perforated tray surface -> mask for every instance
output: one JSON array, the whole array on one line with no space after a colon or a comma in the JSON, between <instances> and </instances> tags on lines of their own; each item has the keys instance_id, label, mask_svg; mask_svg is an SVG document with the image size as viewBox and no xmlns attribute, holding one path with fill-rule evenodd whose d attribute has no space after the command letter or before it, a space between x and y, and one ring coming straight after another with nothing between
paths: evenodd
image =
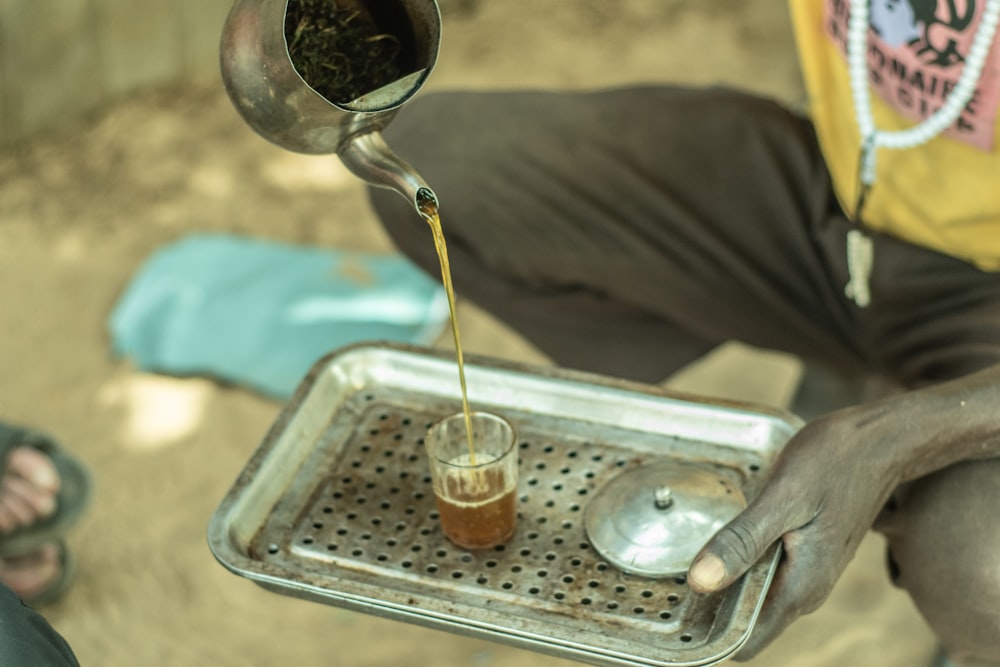
<instances>
[{"instance_id":1,"label":"perforated tray surface","mask_svg":"<svg viewBox=\"0 0 1000 667\"><path fill-rule=\"evenodd\" d=\"M319 360L254 454L210 520L209 544L217 559L229 569L275 592L500 642L597 665L709 665L732 657L749 635L777 563L777 546L727 592L709 596L694 594L682 575L655 579L626 574L608 564L590 546L582 525L587 500L619 473L663 457L709 465L753 498L771 461L798 425L790 415L746 406L713 404L650 387L556 369L529 367L478 357L467 360L467 377L472 407L502 414L517 427L519 439L519 524L513 540L492 550L466 551L451 544L440 531L422 439L430 422L460 409L456 365L449 353L401 345L377 344L348 347Z\"/></svg>"}]
</instances>

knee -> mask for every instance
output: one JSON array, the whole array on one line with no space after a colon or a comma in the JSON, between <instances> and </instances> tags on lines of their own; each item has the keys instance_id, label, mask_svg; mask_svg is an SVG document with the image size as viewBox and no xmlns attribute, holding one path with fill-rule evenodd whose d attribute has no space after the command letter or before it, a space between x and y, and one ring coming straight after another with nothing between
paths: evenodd
<instances>
[{"instance_id":1,"label":"knee","mask_svg":"<svg viewBox=\"0 0 1000 667\"><path fill-rule=\"evenodd\" d=\"M424 94L416 97L403 107L383 130L387 142L401 157L416 166L424 165L433 170L445 169L455 161L458 173L470 174L471 157L482 158L494 152L491 143L496 135L496 127L500 120L498 108L503 106L495 94L458 91L443 91ZM489 146L491 150L485 150L482 146Z\"/></svg>"},{"instance_id":2,"label":"knee","mask_svg":"<svg viewBox=\"0 0 1000 667\"><path fill-rule=\"evenodd\" d=\"M901 499L894 524L899 528L888 533L891 554L897 573L897 583L907 591L923 616L941 640L955 655L994 661L1000 660L1000 514L1000 459L958 464L914 483Z\"/></svg>"},{"instance_id":3,"label":"knee","mask_svg":"<svg viewBox=\"0 0 1000 667\"><path fill-rule=\"evenodd\" d=\"M463 109L473 102L470 94L443 92L419 96L407 104L382 131L391 151L412 167L437 195L444 208L454 207L456 198L453 192L474 189L470 179L485 167L482 159L475 159L468 153L474 150L469 141L471 136L467 122L460 120L465 114L448 113L453 109ZM411 256L417 247L429 262L433 258L433 245L428 246L431 252L425 252L431 236L411 203L391 190L378 187L368 187L368 196L373 211L399 248Z\"/></svg>"},{"instance_id":4,"label":"knee","mask_svg":"<svg viewBox=\"0 0 1000 667\"><path fill-rule=\"evenodd\" d=\"M411 166L437 195L450 252L467 249L478 257L487 255L496 259L496 248L504 248L518 233L517 225L528 225L551 214L551 198L562 200L547 180L560 169L539 167L537 162L565 152L549 148L554 139L533 120L543 116L550 98L544 94L447 91L421 95L403 107L383 132L390 149ZM398 248L427 269L436 265L434 246L426 226L406 200L387 189L369 188L371 208ZM570 104L563 96L555 97L563 106ZM526 159L526 150L535 157Z\"/></svg>"}]
</instances>

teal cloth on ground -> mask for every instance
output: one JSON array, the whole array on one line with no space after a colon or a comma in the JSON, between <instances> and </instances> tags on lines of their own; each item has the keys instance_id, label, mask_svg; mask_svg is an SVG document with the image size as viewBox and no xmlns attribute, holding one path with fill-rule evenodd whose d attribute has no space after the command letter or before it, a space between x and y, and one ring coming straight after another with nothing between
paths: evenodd
<instances>
[{"instance_id":1,"label":"teal cloth on ground","mask_svg":"<svg viewBox=\"0 0 1000 667\"><path fill-rule=\"evenodd\" d=\"M402 256L373 254L297 246L220 234L192 235L157 251L144 263L113 309L109 323L114 353L130 358L140 370L179 376L203 375L248 387L274 397L289 398L311 366L322 356L339 347L362 341L391 341L430 345L447 325L449 312L443 287Z\"/></svg>"}]
</instances>

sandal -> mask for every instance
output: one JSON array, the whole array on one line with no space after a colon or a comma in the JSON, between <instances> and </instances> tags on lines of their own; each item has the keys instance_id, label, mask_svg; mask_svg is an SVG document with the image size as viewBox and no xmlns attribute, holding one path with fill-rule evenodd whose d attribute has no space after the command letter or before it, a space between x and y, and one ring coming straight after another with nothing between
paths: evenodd
<instances>
[{"instance_id":1,"label":"sandal","mask_svg":"<svg viewBox=\"0 0 1000 667\"><path fill-rule=\"evenodd\" d=\"M91 492L91 480L87 469L78 461L69 455L53 440L44 434L22 428L0 424L0 479L6 473L9 455L14 448L26 446L36 448L50 458L60 478L60 487L56 497L56 508L53 513L31 524L0 535L0 559L27 555L37 551L47 544L56 543L59 549L60 571L53 581L42 590L24 601L31 606L46 604L55 600L67 589L75 569L73 560L63 540L64 536L82 515L89 501Z\"/></svg>"},{"instance_id":2,"label":"sandal","mask_svg":"<svg viewBox=\"0 0 1000 667\"><path fill-rule=\"evenodd\" d=\"M55 441L43 434L24 429L0 424L0 479L6 474L9 454L13 449L24 446L36 448L52 460L60 479L60 488L56 498L56 508L53 513L31 524L0 535L0 557L22 555L36 551L45 544L58 541L80 517L85 509L90 497L90 477L86 469L75 459L64 452Z\"/></svg>"},{"instance_id":3,"label":"sandal","mask_svg":"<svg viewBox=\"0 0 1000 667\"><path fill-rule=\"evenodd\" d=\"M31 594L17 593L25 605L33 608L37 608L54 602L62 596L69 587L75 574L75 562L64 541L59 541L55 543L58 568L54 576ZM30 554L23 556L9 557L8 564L22 558L31 558Z\"/></svg>"}]
</instances>

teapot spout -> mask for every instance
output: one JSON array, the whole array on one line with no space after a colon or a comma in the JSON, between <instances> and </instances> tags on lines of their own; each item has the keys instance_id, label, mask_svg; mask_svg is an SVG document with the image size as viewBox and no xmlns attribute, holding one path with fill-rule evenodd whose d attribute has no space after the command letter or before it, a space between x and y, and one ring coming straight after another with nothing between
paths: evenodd
<instances>
[{"instance_id":1,"label":"teapot spout","mask_svg":"<svg viewBox=\"0 0 1000 667\"><path fill-rule=\"evenodd\" d=\"M428 185L410 165L395 154L388 145L379 131L373 130L355 135L345 142L337 152L338 156L351 173L371 185L393 190L402 196L423 216L429 204L437 209L437 197Z\"/></svg>"}]
</instances>

